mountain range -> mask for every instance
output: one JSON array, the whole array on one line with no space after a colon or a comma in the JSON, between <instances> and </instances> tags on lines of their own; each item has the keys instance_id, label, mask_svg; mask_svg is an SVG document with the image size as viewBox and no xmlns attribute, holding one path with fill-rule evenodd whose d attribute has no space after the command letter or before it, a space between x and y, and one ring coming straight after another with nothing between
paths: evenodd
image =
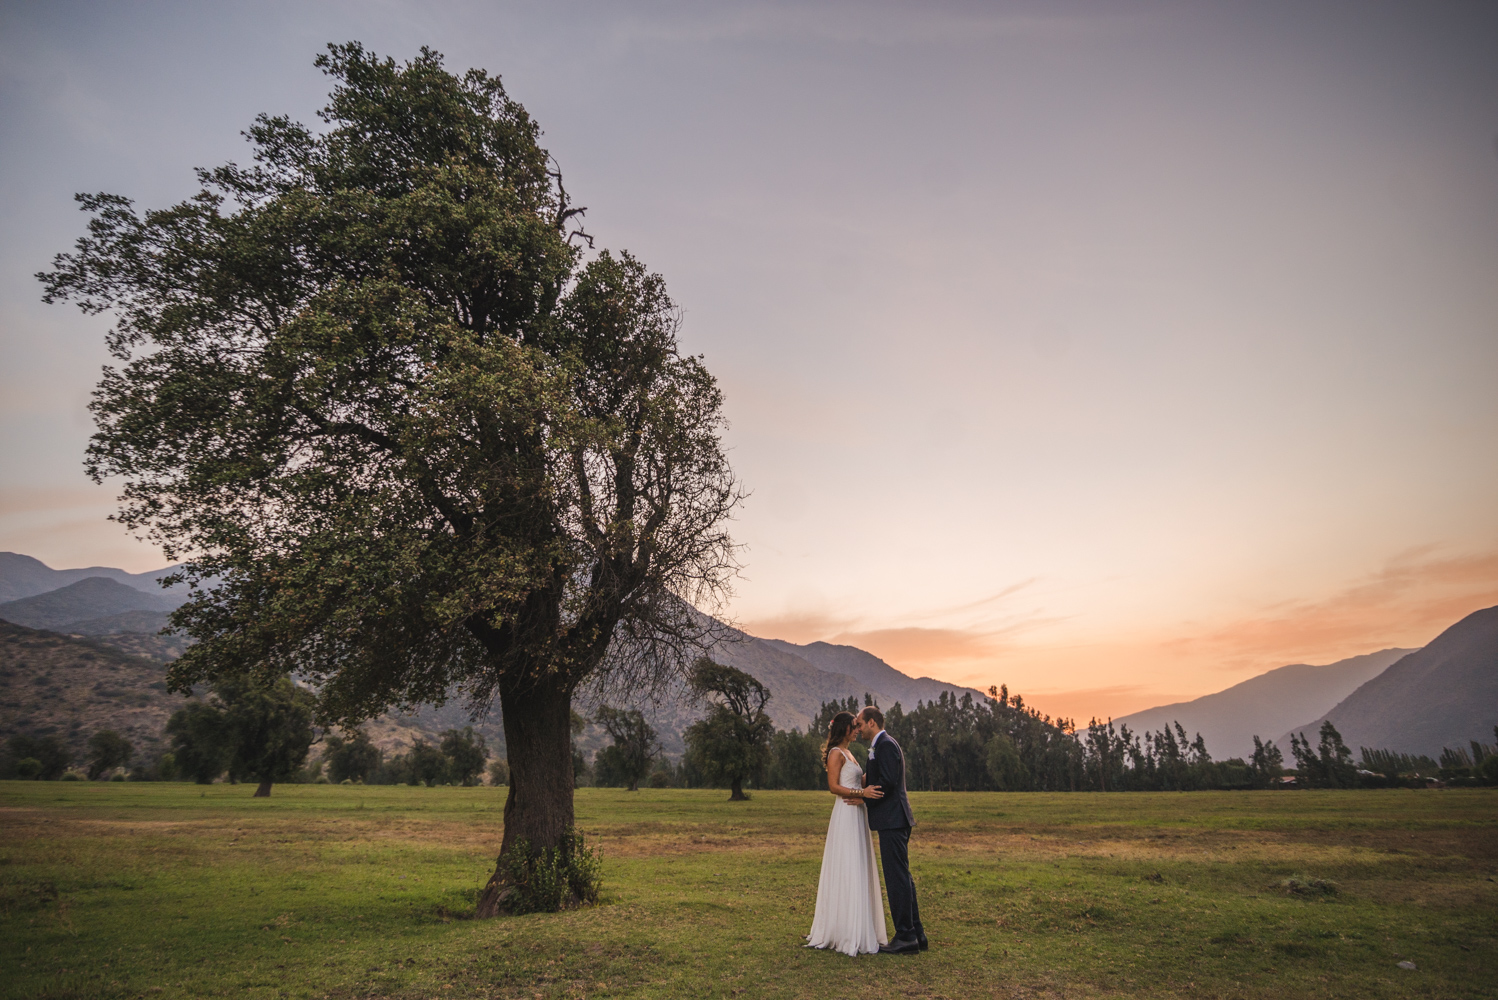
<instances>
[{"instance_id":1,"label":"mountain range","mask_svg":"<svg viewBox=\"0 0 1498 1000\"><path fill-rule=\"evenodd\" d=\"M1278 742L1283 750L1289 747L1290 733L1303 733L1315 744L1321 723L1330 720L1355 754L1359 747L1386 748L1438 758L1443 747L1466 748L1470 740L1487 743L1495 737L1494 725L1498 725L1498 606L1477 611L1451 626L1426 646L1403 657L1365 683L1320 716L1285 733Z\"/></svg>"},{"instance_id":2,"label":"mountain range","mask_svg":"<svg viewBox=\"0 0 1498 1000\"><path fill-rule=\"evenodd\" d=\"M1220 691L1193 700L1151 708L1112 720L1115 726L1127 725L1132 732L1158 731L1178 721L1190 736L1200 733L1214 758L1248 757L1253 751L1252 739L1273 740L1305 716L1330 708L1412 650L1392 648L1323 665L1296 664L1277 668ZM1289 741L1281 741L1280 749L1288 753Z\"/></svg>"},{"instance_id":3,"label":"mountain range","mask_svg":"<svg viewBox=\"0 0 1498 1000\"><path fill-rule=\"evenodd\" d=\"M187 584L179 584L165 591L159 585L158 580L177 570L177 566L136 574L109 567L55 570L33 557L11 552L0 552L0 602L7 602L42 594L90 578L104 578L134 589L154 594L172 594L178 597L173 607L185 600Z\"/></svg>"},{"instance_id":4,"label":"mountain range","mask_svg":"<svg viewBox=\"0 0 1498 1000\"><path fill-rule=\"evenodd\" d=\"M1464 618L1422 650L1388 649L1325 665L1296 664L1282 667L1202 698L1141 711L1112 721L1139 733L1179 722L1191 735L1200 732L1214 758L1247 756L1254 736L1271 737L1288 752L1288 733L1299 719L1316 718L1293 730L1313 736L1323 720L1330 717L1349 745L1437 755L1442 747L1491 738L1498 719L1498 607ZM82 722L124 710L109 691L129 691L135 729L164 720L182 699L165 693L164 667L187 647L184 637L156 634L167 625L167 613L188 597L185 585L163 591L156 582L172 569L136 574L105 568L54 570L29 556L0 552L0 612L9 638L0 647L0 718L0 739L14 732L81 731ZM756 677L773 695L766 709L779 729L807 728L825 702L853 698L887 707L982 693L927 677L913 678L865 650L822 642L798 644L727 629L707 654ZM405 713L392 712L368 726L375 741L389 750L470 723L498 750L504 742L497 712L474 717L458 700ZM704 713L679 683L658 702L638 705L657 731L668 755L684 751L682 731ZM131 683L70 683L66 677L92 678L105 651L111 656L109 671ZM602 729L590 724L579 740L586 754L606 744ZM35 677L32 648L47 648L47 682ZM595 707L584 691L577 708L586 715Z\"/></svg>"},{"instance_id":5,"label":"mountain range","mask_svg":"<svg viewBox=\"0 0 1498 1000\"><path fill-rule=\"evenodd\" d=\"M148 592L121 583L107 577L88 577L50 591L0 604L0 619L34 628L85 634L127 630L115 627L123 621L149 626L159 619L165 625L165 613L182 603L165 594ZM140 618L141 613L151 617Z\"/></svg>"}]
</instances>

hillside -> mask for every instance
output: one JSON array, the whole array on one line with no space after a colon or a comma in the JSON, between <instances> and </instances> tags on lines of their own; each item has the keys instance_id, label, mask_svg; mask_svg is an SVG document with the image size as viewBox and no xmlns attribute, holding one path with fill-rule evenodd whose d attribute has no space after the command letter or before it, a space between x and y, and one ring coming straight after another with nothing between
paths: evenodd
<instances>
[{"instance_id":1,"label":"hillside","mask_svg":"<svg viewBox=\"0 0 1498 1000\"><path fill-rule=\"evenodd\" d=\"M130 610L90 619L70 622L65 626L68 633L89 636L106 636L127 633L150 635L157 633L169 626L168 614L164 611Z\"/></svg>"},{"instance_id":2,"label":"hillside","mask_svg":"<svg viewBox=\"0 0 1498 1000\"><path fill-rule=\"evenodd\" d=\"M0 596L16 596L0 605L0 617L15 636L42 629L27 641L76 672L102 654L112 657L110 671L131 678L127 685L109 683L99 690L127 689L147 716L122 716L144 734L145 717L160 718L153 739L182 698L164 693L164 666L187 648L184 637L155 634L167 625L166 614L185 598L185 587L172 594L158 591L154 580L170 569L132 575L116 569L54 570L30 556L0 552ZM965 693L963 689L927 678L911 678L861 649L820 643L799 646L731 630L707 654L754 676L773 693L766 710L780 729L807 729L825 701L870 697L883 706L934 700L943 692ZM64 683L62 666L50 666L45 681L32 676L37 654L0 653L0 697L15 710L0 718L0 738L15 732L78 731L84 740L120 702L96 695L93 688ZM411 713L393 712L366 725L373 740L388 752L403 749L418 737L432 742L446 729L472 725L497 752L505 745L498 710L474 720L461 698L440 707L424 706ZM684 751L683 730L704 713L678 681L661 703L616 706L640 708L659 734L667 753L676 757ZM578 740L588 757L608 741L600 729L590 724ZM583 691L578 698L578 712L589 715L595 705Z\"/></svg>"},{"instance_id":3,"label":"hillside","mask_svg":"<svg viewBox=\"0 0 1498 1000\"><path fill-rule=\"evenodd\" d=\"M0 740L19 732L40 735L59 733L81 753L83 742L97 728L117 728L141 749L159 751L161 727L185 699L165 691L165 663L182 652L181 639L125 632L85 638L0 622ZM738 633L713 648L710 656L753 674L773 692L769 712L780 728L806 728L824 701L862 696L869 687L852 676L826 672L761 640ZM411 713L395 711L366 725L373 741L388 752L404 750L417 738L435 742L443 730L473 725L495 752L503 753L504 739L498 710L475 721L460 698L439 707L426 705ZM670 755L677 756L685 750L681 732L704 711L688 699L678 684L672 697L657 705L640 705ZM606 736L591 724L579 739L587 757L607 743ZM578 710L587 715L592 705L580 697ZM882 692L870 692L883 704L892 703Z\"/></svg>"},{"instance_id":4,"label":"hillside","mask_svg":"<svg viewBox=\"0 0 1498 1000\"><path fill-rule=\"evenodd\" d=\"M1126 724L1133 732L1157 731L1177 721L1192 736L1200 732L1213 758L1247 757L1253 750L1252 737L1257 735L1265 740L1274 739L1301 718L1328 710L1368 680L1376 676L1412 650L1392 648L1324 665L1296 664L1277 668L1228 688L1193 700L1152 708L1113 720L1115 726ZM1280 749L1288 755L1288 741L1279 742Z\"/></svg>"},{"instance_id":5,"label":"hillside","mask_svg":"<svg viewBox=\"0 0 1498 1000\"><path fill-rule=\"evenodd\" d=\"M150 759L166 748L161 732L169 718L187 699L166 690L166 663L149 655L167 641L154 636L118 635L95 639L79 638L0 621L0 741L18 733L59 736L73 751L76 762L83 759L87 737L99 729L112 728L127 736L143 759ZM439 709L428 706L413 714L392 713L367 726L375 742L390 751L406 749L416 737L434 741L440 731L469 724L461 705L453 704ZM489 725L478 725L493 747L503 748L496 714Z\"/></svg>"},{"instance_id":6,"label":"hillside","mask_svg":"<svg viewBox=\"0 0 1498 1000\"><path fill-rule=\"evenodd\" d=\"M857 647L819 642L799 645L781 640L769 639L762 641L778 649L800 657L823 671L849 676L865 686L865 690L882 692L881 706L887 708L899 701L904 709L914 709L919 702L937 701L943 693L951 693L958 697L971 693L977 700L986 696L976 689L964 688L927 677L913 678L896 669L875 655Z\"/></svg>"},{"instance_id":7,"label":"hillside","mask_svg":"<svg viewBox=\"0 0 1498 1000\"><path fill-rule=\"evenodd\" d=\"M64 631L75 622L84 622L135 611L165 612L175 607L176 603L166 595L148 593L106 577L89 577L51 591L0 604L0 620L33 628Z\"/></svg>"},{"instance_id":8,"label":"hillside","mask_svg":"<svg viewBox=\"0 0 1498 1000\"><path fill-rule=\"evenodd\" d=\"M867 692L881 704L893 703L887 694L848 674L824 670L771 641L760 639L734 629L706 652L713 660L745 671L769 689L772 696L766 710L778 728L806 730L825 702L855 697L861 702ZM674 757L685 751L683 731L704 714L703 707L693 702L684 685L671 685L662 701L621 707L637 707L656 731L667 754ZM600 730L592 726L579 741L588 754L607 743ZM578 710L585 714L591 712L594 701L585 691L579 700Z\"/></svg>"},{"instance_id":9,"label":"hillside","mask_svg":"<svg viewBox=\"0 0 1498 1000\"><path fill-rule=\"evenodd\" d=\"M1314 743L1321 723L1329 718L1355 753L1362 746L1439 757L1442 747L1465 748L1470 740L1491 742L1498 719L1498 606L1474 612L1446 630L1425 647L1403 657L1320 716L1283 734L1280 745L1288 751L1290 732L1303 733Z\"/></svg>"},{"instance_id":10,"label":"hillside","mask_svg":"<svg viewBox=\"0 0 1498 1000\"><path fill-rule=\"evenodd\" d=\"M52 591L91 577L102 577L132 588L156 595L173 595L172 608L185 597L188 588L183 584L164 592L156 581L172 572L177 567L169 567L144 573L132 574L119 569L107 567L92 567L77 569L54 570L33 557L11 552L0 552L0 602L12 601Z\"/></svg>"},{"instance_id":11,"label":"hillside","mask_svg":"<svg viewBox=\"0 0 1498 1000\"><path fill-rule=\"evenodd\" d=\"M0 621L0 740L19 733L39 736L56 735L73 751L75 761L83 760L87 738L98 729L115 728L134 744L137 754L149 759L162 749L161 734L167 719L185 700L166 691L165 667L158 662L131 656L101 644Z\"/></svg>"}]
</instances>

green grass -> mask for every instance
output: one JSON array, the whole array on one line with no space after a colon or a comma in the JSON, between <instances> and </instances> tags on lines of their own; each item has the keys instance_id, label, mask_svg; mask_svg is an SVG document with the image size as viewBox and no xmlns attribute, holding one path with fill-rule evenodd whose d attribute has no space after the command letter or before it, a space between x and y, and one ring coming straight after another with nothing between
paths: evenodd
<instances>
[{"instance_id":1,"label":"green grass","mask_svg":"<svg viewBox=\"0 0 1498 1000\"><path fill-rule=\"evenodd\" d=\"M579 825L606 860L603 904L580 911L478 922L466 919L499 840L503 790L287 785L256 801L249 786L9 782L0 786L0 995L11 997L824 997L1159 996L1224 997L1493 997L1498 988L1498 793L1492 790L1142 794L914 794L913 866L932 949L919 957L845 957L799 947L810 923L830 796L808 792L759 792L747 803L729 804L724 792L584 789L577 794Z\"/></svg>"}]
</instances>

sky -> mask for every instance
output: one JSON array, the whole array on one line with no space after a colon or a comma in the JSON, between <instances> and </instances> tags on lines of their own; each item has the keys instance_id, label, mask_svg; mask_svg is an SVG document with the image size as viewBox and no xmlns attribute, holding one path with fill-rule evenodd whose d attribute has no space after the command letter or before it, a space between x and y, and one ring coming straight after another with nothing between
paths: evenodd
<instances>
[{"instance_id":1,"label":"sky","mask_svg":"<svg viewBox=\"0 0 1498 1000\"><path fill-rule=\"evenodd\" d=\"M311 63L327 42L353 40L402 60L429 44L455 69L488 68L537 119L599 246L630 250L663 275L684 315L683 346L702 356L725 390L731 462L750 494L732 529L745 567L723 614L758 636L860 645L905 671L983 688L1001 682L1050 714L1103 718L1215 691L1287 662L1323 663L1391 646L1417 646L1498 597L1498 13L1491 3L1030 4L262 2L256 4L0 2L0 546L61 566L158 567L162 556L106 520L119 484L91 485L81 472L108 319L40 303L35 274L84 231L73 193L107 190L159 208L193 194L193 168L249 157L240 132L262 111L315 123L329 83Z\"/></svg>"}]
</instances>

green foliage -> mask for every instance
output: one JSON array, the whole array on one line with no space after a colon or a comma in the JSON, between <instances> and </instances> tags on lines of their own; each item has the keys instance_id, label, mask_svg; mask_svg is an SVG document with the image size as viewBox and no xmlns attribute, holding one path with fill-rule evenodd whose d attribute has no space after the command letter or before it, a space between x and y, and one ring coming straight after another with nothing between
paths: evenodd
<instances>
[{"instance_id":1,"label":"green foliage","mask_svg":"<svg viewBox=\"0 0 1498 1000\"><path fill-rule=\"evenodd\" d=\"M1300 781L1308 787L1331 788L1350 788L1356 785L1356 770L1350 749L1343 743L1342 736L1328 719L1319 729L1319 743L1314 749L1303 734L1292 734L1292 752L1295 758Z\"/></svg>"},{"instance_id":2,"label":"green foliage","mask_svg":"<svg viewBox=\"0 0 1498 1000\"><path fill-rule=\"evenodd\" d=\"M26 757L16 762L13 773L15 778L22 780L37 780L43 772L44 766L41 761L33 757Z\"/></svg>"},{"instance_id":3,"label":"green foliage","mask_svg":"<svg viewBox=\"0 0 1498 1000\"><path fill-rule=\"evenodd\" d=\"M230 734L225 724L221 706L192 699L170 717L165 729L178 772L199 784L210 784L227 769L233 750Z\"/></svg>"},{"instance_id":4,"label":"green foliage","mask_svg":"<svg viewBox=\"0 0 1498 1000\"><path fill-rule=\"evenodd\" d=\"M409 784L420 784L429 787L446 783L450 775L450 762L440 749L419 739L414 742L408 757L409 776L407 780Z\"/></svg>"},{"instance_id":5,"label":"green foliage","mask_svg":"<svg viewBox=\"0 0 1498 1000\"><path fill-rule=\"evenodd\" d=\"M312 726L315 701L313 694L283 676L267 687L247 680L221 682L214 691L224 705L224 719L231 748L228 765L231 780L251 779L262 783L288 780L305 765L315 734Z\"/></svg>"},{"instance_id":6,"label":"green foliage","mask_svg":"<svg viewBox=\"0 0 1498 1000\"><path fill-rule=\"evenodd\" d=\"M1239 760L1213 761L1200 734L1190 740L1180 725L1141 735L1095 720L1079 733L1068 719L1052 719L1025 705L1023 698L996 686L986 700L944 694L934 702L921 702L910 712L897 703L885 712L885 728L905 749L907 787L913 790L1004 791L1128 791L1267 787L1280 771L1280 751L1272 744L1257 743L1256 764ZM771 788L824 788L825 778L821 756L822 736L830 719L840 711L856 712L863 706L851 695L846 700L823 703L812 732L775 732L770 739L770 761L760 785Z\"/></svg>"},{"instance_id":7,"label":"green foliage","mask_svg":"<svg viewBox=\"0 0 1498 1000\"><path fill-rule=\"evenodd\" d=\"M23 777L15 772L25 760L36 761L36 768L26 764L29 780L58 780L63 777L72 761L72 753L58 737L50 734L38 737L25 734L16 734L7 741L7 752L0 761L0 777Z\"/></svg>"},{"instance_id":8,"label":"green foliage","mask_svg":"<svg viewBox=\"0 0 1498 1000\"><path fill-rule=\"evenodd\" d=\"M1403 777L1419 775L1428 776L1436 774L1440 766L1428 756L1395 752L1386 749L1378 750L1360 746L1360 761L1363 768L1384 776L1389 782L1394 783Z\"/></svg>"},{"instance_id":9,"label":"green foliage","mask_svg":"<svg viewBox=\"0 0 1498 1000\"><path fill-rule=\"evenodd\" d=\"M618 671L625 683L656 678L703 628L682 597L712 597L735 568L723 522L741 498L719 442L722 394L700 361L677 350L678 313L661 279L629 254L602 253L584 264L575 240L577 219L533 121L496 78L478 69L454 76L430 49L401 66L352 44L331 46L316 62L335 81L321 130L262 114L247 131L255 162L199 171L200 193L170 208L140 212L120 195L81 195L89 232L44 275L45 298L116 318L108 345L120 364L106 372L92 408L99 428L88 451L91 474L125 479L122 522L175 552L193 552L184 577L221 581L174 612L173 626L198 640L170 668L176 691L200 681L255 675L263 685L294 672L312 682L323 720L355 724L398 704L442 701L457 687L481 703L510 681L509 702L540 682L570 690L598 669Z\"/></svg>"},{"instance_id":10,"label":"green foliage","mask_svg":"<svg viewBox=\"0 0 1498 1000\"><path fill-rule=\"evenodd\" d=\"M1273 742L1263 743L1258 735L1253 735L1254 750L1249 763L1254 786L1260 788L1270 787L1283 775L1283 753Z\"/></svg>"},{"instance_id":11,"label":"green foliage","mask_svg":"<svg viewBox=\"0 0 1498 1000\"><path fill-rule=\"evenodd\" d=\"M1284 879L1277 883L1277 888L1291 894L1303 896L1333 896L1338 894L1339 888L1336 883L1325 879L1301 876Z\"/></svg>"},{"instance_id":12,"label":"green foliage","mask_svg":"<svg viewBox=\"0 0 1498 1000\"><path fill-rule=\"evenodd\" d=\"M1028 783L1023 763L1012 741L1007 734L1000 732L993 735L988 741L987 748L986 771L996 790L1008 791L1019 790Z\"/></svg>"},{"instance_id":13,"label":"green foliage","mask_svg":"<svg viewBox=\"0 0 1498 1000\"><path fill-rule=\"evenodd\" d=\"M612 740L611 745L599 751L594 760L594 778L597 785L607 787L625 787L632 791L637 790L640 781L650 773L653 762L661 755L662 749L654 729L647 723L639 710L620 710L602 704L594 714L594 721L606 731Z\"/></svg>"},{"instance_id":14,"label":"green foliage","mask_svg":"<svg viewBox=\"0 0 1498 1000\"><path fill-rule=\"evenodd\" d=\"M324 739L325 748L322 757L326 765L330 781L338 783L348 780L362 783L370 781L372 775L378 771L383 760L383 752L372 743L366 731L361 728L355 728L347 735L327 734Z\"/></svg>"},{"instance_id":15,"label":"green foliage","mask_svg":"<svg viewBox=\"0 0 1498 1000\"><path fill-rule=\"evenodd\" d=\"M172 715L166 727L177 769L200 784L207 784L226 772L231 781L253 780L261 784L289 780L303 768L315 736L312 724L315 697L285 677L266 687L247 679L221 681L215 688L210 702L192 701Z\"/></svg>"},{"instance_id":16,"label":"green foliage","mask_svg":"<svg viewBox=\"0 0 1498 1000\"><path fill-rule=\"evenodd\" d=\"M760 778L769 762L770 738L774 728L764 709L771 693L747 673L702 657L696 661L689 679L690 688L697 697L709 702L707 716L687 728L684 735L689 757L709 782L730 786L733 800L745 799L742 788L744 781Z\"/></svg>"},{"instance_id":17,"label":"green foliage","mask_svg":"<svg viewBox=\"0 0 1498 1000\"><path fill-rule=\"evenodd\" d=\"M514 915L537 912L554 912L597 902L601 878L602 862L597 852L585 847L582 835L569 828L557 847L534 850L526 839L518 839L509 851L499 858L497 871L507 888L502 905L505 910Z\"/></svg>"},{"instance_id":18,"label":"green foliage","mask_svg":"<svg viewBox=\"0 0 1498 1000\"><path fill-rule=\"evenodd\" d=\"M497 757L490 762L487 771L490 785L496 787L508 785L510 777L508 762L502 758Z\"/></svg>"},{"instance_id":19,"label":"green foliage","mask_svg":"<svg viewBox=\"0 0 1498 1000\"><path fill-rule=\"evenodd\" d=\"M1492 785L1498 784L1498 754L1488 754L1476 768L1476 774L1485 784Z\"/></svg>"},{"instance_id":20,"label":"green foliage","mask_svg":"<svg viewBox=\"0 0 1498 1000\"><path fill-rule=\"evenodd\" d=\"M488 751L483 735L475 733L470 725L461 730L455 729L447 730L441 734L439 749L447 761L448 779L464 787L478 784L488 758Z\"/></svg>"},{"instance_id":21,"label":"green foliage","mask_svg":"<svg viewBox=\"0 0 1498 1000\"><path fill-rule=\"evenodd\" d=\"M763 788L813 790L825 788L827 783L825 767L822 754L824 739L815 728L810 727L805 734L796 729L775 731L770 738L769 751L769 764L761 784Z\"/></svg>"},{"instance_id":22,"label":"green foliage","mask_svg":"<svg viewBox=\"0 0 1498 1000\"><path fill-rule=\"evenodd\" d=\"M105 773L119 767L127 766L134 751L133 744L111 728L94 732L88 740L88 778L95 781Z\"/></svg>"}]
</instances>

